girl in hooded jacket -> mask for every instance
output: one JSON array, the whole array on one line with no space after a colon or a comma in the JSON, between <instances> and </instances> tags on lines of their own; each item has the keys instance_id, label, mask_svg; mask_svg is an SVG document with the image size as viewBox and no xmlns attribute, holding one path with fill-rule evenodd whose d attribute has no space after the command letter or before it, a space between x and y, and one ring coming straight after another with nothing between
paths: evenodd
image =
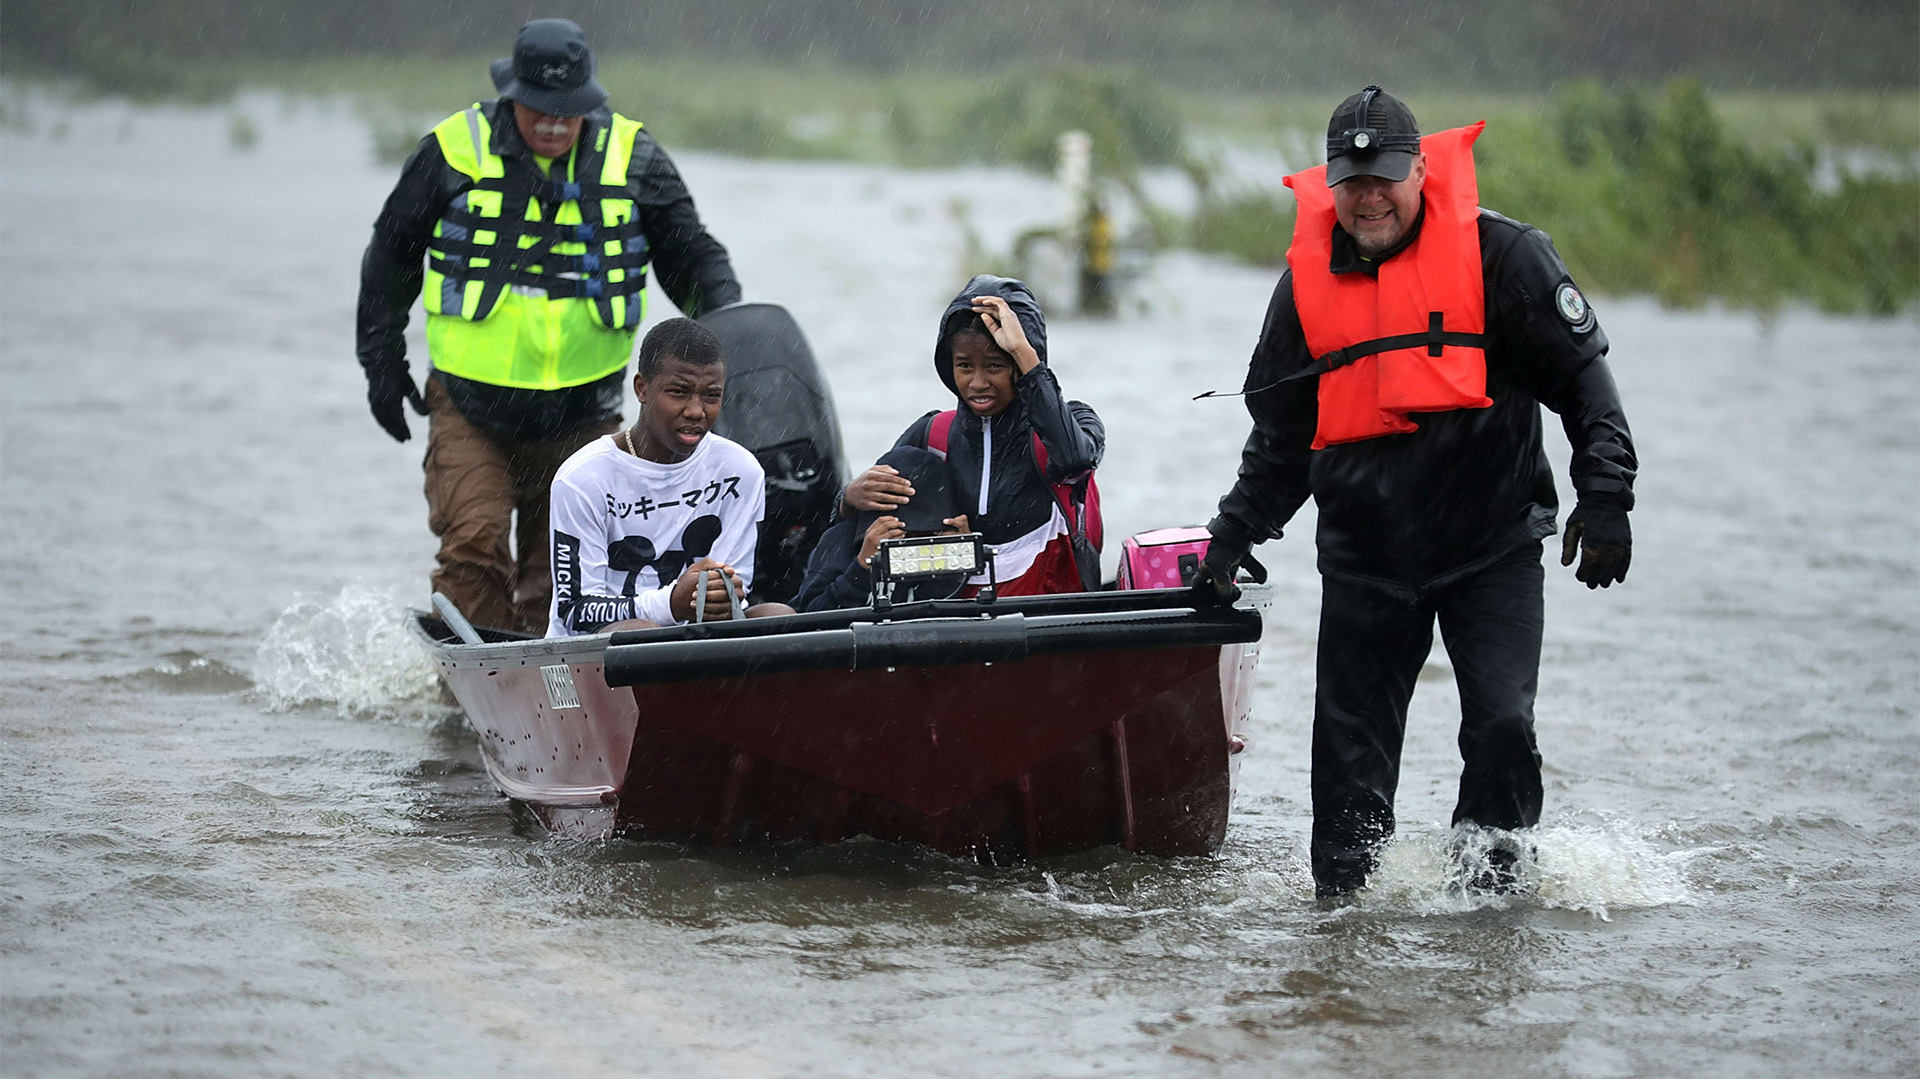
<instances>
[{"instance_id":1,"label":"girl in hooded jacket","mask_svg":"<svg viewBox=\"0 0 1920 1079\"><path fill-rule=\"evenodd\" d=\"M957 507L993 549L997 595L1010 596L1086 591L1100 588L1099 551L1079 502L1056 495L1070 485L1082 495L1104 452L1104 426L1092 408L1081 402L1065 400L1047 358L1044 316L1030 291L1021 281L980 274L949 303L940 325L934 356L934 371L957 400L954 410L929 412L907 428L894 445L930 449L945 456ZM895 470L879 464L854 479L843 496L842 512L889 511L911 499L913 486ZM989 583L984 573L968 583L968 594Z\"/></svg>"}]
</instances>

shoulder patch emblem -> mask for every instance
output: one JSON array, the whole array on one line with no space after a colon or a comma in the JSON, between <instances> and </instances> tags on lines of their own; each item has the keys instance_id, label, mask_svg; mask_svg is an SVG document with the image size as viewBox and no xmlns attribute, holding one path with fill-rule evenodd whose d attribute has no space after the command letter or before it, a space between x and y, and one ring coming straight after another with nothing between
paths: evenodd
<instances>
[{"instance_id":1,"label":"shoulder patch emblem","mask_svg":"<svg viewBox=\"0 0 1920 1079\"><path fill-rule=\"evenodd\" d=\"M1560 284L1555 294L1555 304L1559 315L1568 325L1578 330L1584 330L1590 327L1592 320L1592 311L1584 297L1572 283L1568 282Z\"/></svg>"}]
</instances>

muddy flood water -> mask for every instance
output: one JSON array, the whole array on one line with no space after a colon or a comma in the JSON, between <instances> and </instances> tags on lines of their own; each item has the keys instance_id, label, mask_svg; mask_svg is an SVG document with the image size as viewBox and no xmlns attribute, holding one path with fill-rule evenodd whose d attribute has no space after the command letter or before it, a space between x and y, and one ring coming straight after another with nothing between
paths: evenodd
<instances>
[{"instance_id":1,"label":"muddy flood water","mask_svg":"<svg viewBox=\"0 0 1920 1079\"><path fill-rule=\"evenodd\" d=\"M1308 514L1263 552L1279 586L1227 842L1216 857L1167 861L1106 851L997 869L887 845L730 852L546 838L489 785L470 733L399 626L402 607L423 602L433 549L420 492L421 439L397 445L367 415L351 325L360 251L394 174L345 107L257 98L206 110L67 103L14 89L0 136L0 901L0 1072L8 1076L1688 1076L1915 1075L1920 1065L1920 323L1662 310L1637 298L1597 300L1643 461L1631 579L1597 594L1552 565L1538 727L1548 780L1535 896L1500 900L1463 894L1441 857L1457 774L1457 695L1438 651L1413 703L1399 806L1403 829L1373 890L1348 909L1317 908L1306 863L1308 726L1318 593ZM749 298L788 305L831 375L853 462L872 460L913 416L944 404L927 355L942 303L965 279L962 218L992 247L1058 211L1049 183L1011 172L761 162L677 154L711 229L730 247ZM1248 421L1238 402L1188 399L1239 382L1275 273L1171 254L1156 261L1114 321L1054 319L1051 354L1064 386L1104 415L1111 445L1101 477L1110 536L1205 520L1231 480ZM1565 498L1565 441L1548 425Z\"/></svg>"}]
</instances>

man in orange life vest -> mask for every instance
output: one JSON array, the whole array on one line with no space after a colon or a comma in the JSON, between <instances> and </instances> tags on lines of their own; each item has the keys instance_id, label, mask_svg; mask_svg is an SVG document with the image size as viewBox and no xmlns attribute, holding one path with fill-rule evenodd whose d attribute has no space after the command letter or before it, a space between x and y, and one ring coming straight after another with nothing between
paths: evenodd
<instances>
[{"instance_id":1,"label":"man in orange life vest","mask_svg":"<svg viewBox=\"0 0 1920 1079\"><path fill-rule=\"evenodd\" d=\"M1571 473L1577 504L1567 521L1561 558L1589 588L1609 586L1627 575L1636 457L1594 313L1544 232L1479 208L1470 147L1482 124L1421 137L1411 110L1375 85L1342 102L1328 126L1328 164L1288 178L1299 204L1288 267L1273 295L1243 390L1254 423L1233 489L1221 500L1197 591L1215 602L1233 594L1233 572L1251 545L1274 538L1310 495L1316 502L1318 560L1323 586L1312 753L1312 869L1322 898L1362 888L1395 826L1394 801L1407 707L1438 621L1461 694L1463 771L1453 822L1501 832L1456 831L1463 867L1479 886L1504 889L1522 885L1527 841L1506 833L1537 824L1543 794L1533 715L1543 624L1542 540L1554 532L1558 498L1542 444L1540 404L1557 414L1572 446Z\"/></svg>"}]
</instances>

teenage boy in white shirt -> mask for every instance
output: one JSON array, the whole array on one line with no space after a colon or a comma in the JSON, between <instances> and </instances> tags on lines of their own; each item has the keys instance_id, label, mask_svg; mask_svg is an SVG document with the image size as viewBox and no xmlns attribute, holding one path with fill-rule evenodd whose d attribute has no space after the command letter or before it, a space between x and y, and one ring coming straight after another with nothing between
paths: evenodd
<instances>
[{"instance_id":1,"label":"teenage boy in white shirt","mask_svg":"<svg viewBox=\"0 0 1920 1079\"><path fill-rule=\"evenodd\" d=\"M654 327L642 341L633 386L641 409L633 426L589 443L559 467L551 489L550 520L554 585L548 637L686 623L702 605L705 619L726 619L731 613L723 576L743 600L751 584L758 527L765 508L764 471L750 450L710 431L722 407L726 367L719 342L709 329L690 319L674 318ZM745 610L748 617L792 613L787 605L769 602ZM710 570L703 595L695 595L701 570Z\"/></svg>"}]
</instances>

